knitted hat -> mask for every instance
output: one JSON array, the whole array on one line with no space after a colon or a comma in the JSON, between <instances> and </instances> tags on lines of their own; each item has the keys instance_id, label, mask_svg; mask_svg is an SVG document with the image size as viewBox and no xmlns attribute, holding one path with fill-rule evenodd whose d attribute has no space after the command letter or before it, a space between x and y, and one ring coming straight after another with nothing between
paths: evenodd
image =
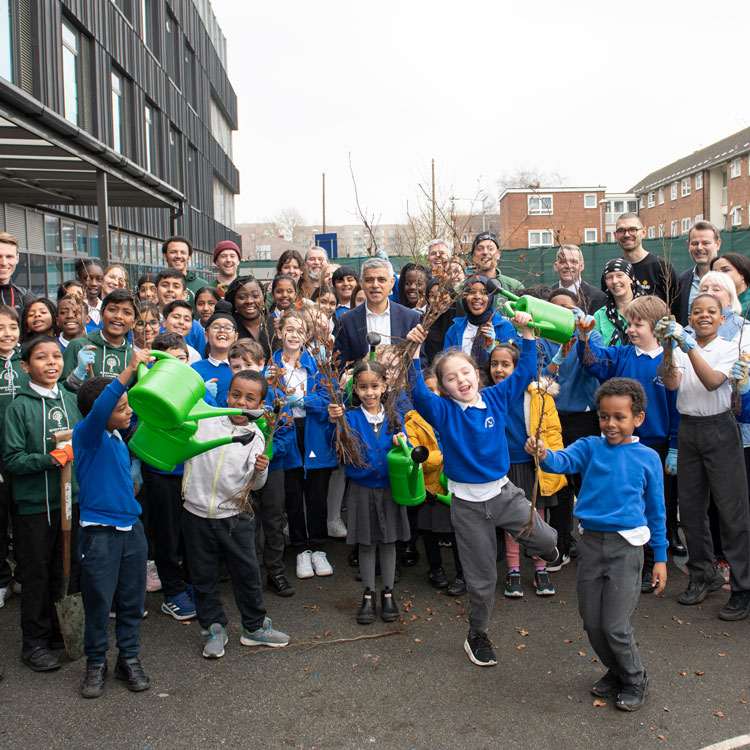
<instances>
[{"instance_id":1,"label":"knitted hat","mask_svg":"<svg viewBox=\"0 0 750 750\"><path fill-rule=\"evenodd\" d=\"M234 312L231 304L224 300L219 300L214 307L214 312L208 320L205 327L207 327L217 320L224 319L228 320L236 327L236 323L232 313Z\"/></svg>"},{"instance_id":2,"label":"knitted hat","mask_svg":"<svg viewBox=\"0 0 750 750\"><path fill-rule=\"evenodd\" d=\"M491 240L496 246L499 250L499 244L496 237L495 233L486 232L482 232L484 233L477 234L473 241L471 251L473 253L477 245L481 242L487 240Z\"/></svg>"},{"instance_id":3,"label":"knitted hat","mask_svg":"<svg viewBox=\"0 0 750 750\"><path fill-rule=\"evenodd\" d=\"M223 240L218 243L215 247L213 255L213 260L215 264L218 256L223 250L232 250L237 253L239 259L242 260L241 252L238 246L233 242L229 240Z\"/></svg>"}]
</instances>

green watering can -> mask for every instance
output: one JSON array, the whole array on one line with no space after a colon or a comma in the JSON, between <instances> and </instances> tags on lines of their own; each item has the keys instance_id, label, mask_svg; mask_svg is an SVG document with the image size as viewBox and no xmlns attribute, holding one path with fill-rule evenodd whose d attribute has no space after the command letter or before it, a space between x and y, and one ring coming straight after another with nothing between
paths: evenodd
<instances>
[{"instance_id":1,"label":"green watering can","mask_svg":"<svg viewBox=\"0 0 750 750\"><path fill-rule=\"evenodd\" d=\"M366 341L369 347L369 361L375 361L375 349L381 342L381 336L375 332L371 332L366 335ZM347 381L345 388L348 402L351 403L351 399L353 386L353 378L350 377Z\"/></svg>"},{"instance_id":2,"label":"green watering can","mask_svg":"<svg viewBox=\"0 0 750 750\"><path fill-rule=\"evenodd\" d=\"M387 460L391 489L392 498L398 505L407 506L415 506L424 502L426 498L426 493L422 468L421 464L430 456L427 448L423 446L417 446L410 451L406 441L402 438L398 438L399 445L390 450L387 455ZM437 495L438 500L450 506L450 495Z\"/></svg>"},{"instance_id":3,"label":"green watering can","mask_svg":"<svg viewBox=\"0 0 750 750\"><path fill-rule=\"evenodd\" d=\"M542 338L561 344L567 343L575 333L575 315L568 309L528 295L519 297L502 288L496 279L488 279L485 286L489 294L500 293L508 299L503 308L507 316L512 318L516 311L528 313L532 316L533 320L527 326L537 331Z\"/></svg>"}]
</instances>

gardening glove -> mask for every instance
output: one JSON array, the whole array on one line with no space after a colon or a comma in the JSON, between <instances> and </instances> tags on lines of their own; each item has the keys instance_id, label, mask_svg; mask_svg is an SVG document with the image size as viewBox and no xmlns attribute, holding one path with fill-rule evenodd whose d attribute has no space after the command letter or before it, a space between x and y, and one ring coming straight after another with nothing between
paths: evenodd
<instances>
[{"instance_id":1,"label":"gardening glove","mask_svg":"<svg viewBox=\"0 0 750 750\"><path fill-rule=\"evenodd\" d=\"M697 345L695 339L690 333L686 332L682 326L675 321L670 321L665 330L665 335L675 341L681 350L685 353L687 353Z\"/></svg>"},{"instance_id":2,"label":"gardening glove","mask_svg":"<svg viewBox=\"0 0 750 750\"><path fill-rule=\"evenodd\" d=\"M377 249L373 257L381 258L381 259L385 260L389 260L387 253L381 249Z\"/></svg>"},{"instance_id":3,"label":"gardening glove","mask_svg":"<svg viewBox=\"0 0 750 750\"><path fill-rule=\"evenodd\" d=\"M205 382L205 388L207 392L211 394L211 396L215 399L217 395L218 388L218 384L216 380L210 380Z\"/></svg>"},{"instance_id":4,"label":"gardening glove","mask_svg":"<svg viewBox=\"0 0 750 750\"><path fill-rule=\"evenodd\" d=\"M734 382L737 386L741 395L743 395L750 390L750 380L748 368L748 359L743 355L733 364L730 372L729 379Z\"/></svg>"},{"instance_id":5,"label":"gardening glove","mask_svg":"<svg viewBox=\"0 0 750 750\"><path fill-rule=\"evenodd\" d=\"M77 357L77 366L72 373L80 380L85 380L88 366L93 364L95 359L95 349L93 348L84 347L79 350Z\"/></svg>"},{"instance_id":6,"label":"gardening glove","mask_svg":"<svg viewBox=\"0 0 750 750\"><path fill-rule=\"evenodd\" d=\"M130 472L132 481L134 488L134 494L138 494L143 483L141 468L141 463L140 459L133 457L131 463Z\"/></svg>"},{"instance_id":7,"label":"gardening glove","mask_svg":"<svg viewBox=\"0 0 750 750\"><path fill-rule=\"evenodd\" d=\"M585 313L584 311L577 307L574 307L571 311L574 313L576 332L580 337L586 338L596 325L596 321L594 317Z\"/></svg>"},{"instance_id":8,"label":"gardening glove","mask_svg":"<svg viewBox=\"0 0 750 750\"><path fill-rule=\"evenodd\" d=\"M50 454L60 464L61 468L74 459L72 444L67 442L63 447L52 450Z\"/></svg>"},{"instance_id":9,"label":"gardening glove","mask_svg":"<svg viewBox=\"0 0 750 750\"><path fill-rule=\"evenodd\" d=\"M304 402L304 396L296 391L290 391L286 396L286 402L290 407L297 405L302 408L304 404L300 404L300 402Z\"/></svg>"},{"instance_id":10,"label":"gardening glove","mask_svg":"<svg viewBox=\"0 0 750 750\"><path fill-rule=\"evenodd\" d=\"M480 332L484 339L485 343L485 349L488 354L492 352L496 346L495 337L495 329L491 322L487 322L481 327Z\"/></svg>"},{"instance_id":11,"label":"gardening glove","mask_svg":"<svg viewBox=\"0 0 750 750\"><path fill-rule=\"evenodd\" d=\"M664 466L666 473L672 476L676 476L677 472L677 466L678 450L675 448L670 448L666 457Z\"/></svg>"},{"instance_id":12,"label":"gardening glove","mask_svg":"<svg viewBox=\"0 0 750 750\"><path fill-rule=\"evenodd\" d=\"M567 352L564 352L566 345L560 345L560 346L551 361L551 363L556 365L559 367L561 366L565 358Z\"/></svg>"},{"instance_id":13,"label":"gardening glove","mask_svg":"<svg viewBox=\"0 0 750 750\"><path fill-rule=\"evenodd\" d=\"M657 322L654 328L654 336L661 342L665 341L666 335L666 330L670 323L674 321L673 317L669 316L665 316Z\"/></svg>"}]
</instances>

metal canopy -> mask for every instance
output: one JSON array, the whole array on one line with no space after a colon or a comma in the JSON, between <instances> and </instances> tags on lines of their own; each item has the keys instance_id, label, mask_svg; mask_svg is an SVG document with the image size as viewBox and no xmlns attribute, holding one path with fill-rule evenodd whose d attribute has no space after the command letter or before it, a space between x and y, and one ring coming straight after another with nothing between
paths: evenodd
<instances>
[{"instance_id":1,"label":"metal canopy","mask_svg":"<svg viewBox=\"0 0 750 750\"><path fill-rule=\"evenodd\" d=\"M174 208L185 199L182 193L47 108L18 88L0 78L0 202L34 205L63 204L97 205L97 173L106 173L107 201L109 206L121 206Z\"/></svg>"}]
</instances>

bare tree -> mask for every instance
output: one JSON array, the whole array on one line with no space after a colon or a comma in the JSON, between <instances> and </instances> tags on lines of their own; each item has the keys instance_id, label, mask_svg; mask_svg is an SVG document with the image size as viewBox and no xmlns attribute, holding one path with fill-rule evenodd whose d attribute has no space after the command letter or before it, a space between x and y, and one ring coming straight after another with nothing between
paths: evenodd
<instances>
[{"instance_id":1,"label":"bare tree","mask_svg":"<svg viewBox=\"0 0 750 750\"><path fill-rule=\"evenodd\" d=\"M305 227L306 221L302 215L296 208L289 207L281 210L276 215L272 221L274 225L276 234L291 242L298 242L301 230Z\"/></svg>"},{"instance_id":2,"label":"bare tree","mask_svg":"<svg viewBox=\"0 0 750 750\"><path fill-rule=\"evenodd\" d=\"M535 166L533 167L526 167L503 173L501 177L497 180L497 185L500 192L509 188L524 188L553 187L563 185L567 179L557 172L544 172Z\"/></svg>"}]
</instances>

